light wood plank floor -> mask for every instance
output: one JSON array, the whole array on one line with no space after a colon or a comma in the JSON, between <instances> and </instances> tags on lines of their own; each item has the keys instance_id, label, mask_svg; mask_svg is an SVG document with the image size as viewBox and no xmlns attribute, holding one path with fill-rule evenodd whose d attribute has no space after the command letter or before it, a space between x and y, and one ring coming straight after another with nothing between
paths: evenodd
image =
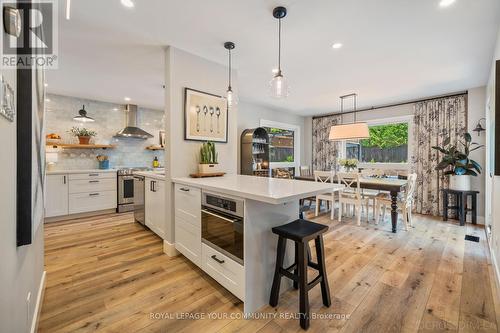
<instances>
[{"instance_id":1,"label":"light wood plank floor","mask_svg":"<svg viewBox=\"0 0 500 333\"><path fill-rule=\"evenodd\" d=\"M256 319L249 320L241 319L242 303L181 255L172 259L162 253L162 240L132 220L132 214L125 213L47 224L45 228L45 253L47 281L38 332L229 332L301 332L298 321L294 316L298 308L298 292L291 290L282 295L277 310L266 306ZM323 215L314 220L331 226L325 237L326 262L333 304L329 309L322 306L319 285L310 291L310 301L313 318L309 332L435 332L444 331L467 332L496 332L498 315L496 294L487 246L482 228L469 225L465 227L422 216L414 218L415 229L391 234L389 221L377 226L364 222L360 228L348 219L340 224ZM463 240L466 233L481 236L481 243L476 243Z\"/></svg>"}]
</instances>

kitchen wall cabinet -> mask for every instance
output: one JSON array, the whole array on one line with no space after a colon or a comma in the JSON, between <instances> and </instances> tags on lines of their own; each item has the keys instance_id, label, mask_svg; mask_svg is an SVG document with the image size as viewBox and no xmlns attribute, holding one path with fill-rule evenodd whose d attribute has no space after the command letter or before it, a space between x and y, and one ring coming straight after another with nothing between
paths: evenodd
<instances>
[{"instance_id":1,"label":"kitchen wall cabinet","mask_svg":"<svg viewBox=\"0 0 500 333\"><path fill-rule=\"evenodd\" d=\"M165 239L166 235L165 231L166 227L165 200L165 182L161 180L149 178L145 177L145 225L163 239Z\"/></svg>"},{"instance_id":2,"label":"kitchen wall cabinet","mask_svg":"<svg viewBox=\"0 0 500 333\"><path fill-rule=\"evenodd\" d=\"M60 174L56 175L46 175L45 198L45 217L53 217L60 216L68 214L68 196L69 190L68 175L64 174Z\"/></svg>"}]
</instances>

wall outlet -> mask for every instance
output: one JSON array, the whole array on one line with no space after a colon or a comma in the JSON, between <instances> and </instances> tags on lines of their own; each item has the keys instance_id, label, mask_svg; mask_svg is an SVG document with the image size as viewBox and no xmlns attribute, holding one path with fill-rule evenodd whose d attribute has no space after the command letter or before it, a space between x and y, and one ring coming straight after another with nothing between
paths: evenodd
<instances>
[{"instance_id":1,"label":"wall outlet","mask_svg":"<svg viewBox=\"0 0 500 333\"><path fill-rule=\"evenodd\" d=\"M26 300L27 311L26 316L27 322L28 328L30 324L30 314L31 296L31 292L28 292Z\"/></svg>"}]
</instances>

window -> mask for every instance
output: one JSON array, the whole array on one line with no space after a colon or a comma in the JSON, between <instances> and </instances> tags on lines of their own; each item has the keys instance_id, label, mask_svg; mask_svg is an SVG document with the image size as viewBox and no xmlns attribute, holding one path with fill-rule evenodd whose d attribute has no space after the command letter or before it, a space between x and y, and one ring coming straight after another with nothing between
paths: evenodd
<instances>
[{"instance_id":1,"label":"window","mask_svg":"<svg viewBox=\"0 0 500 333\"><path fill-rule=\"evenodd\" d=\"M362 163L408 163L408 150L409 128L409 121L403 122L395 122L382 124L378 123L369 126L370 138L361 140L358 142L345 142L345 154L346 158L353 158L357 159Z\"/></svg>"}]
</instances>

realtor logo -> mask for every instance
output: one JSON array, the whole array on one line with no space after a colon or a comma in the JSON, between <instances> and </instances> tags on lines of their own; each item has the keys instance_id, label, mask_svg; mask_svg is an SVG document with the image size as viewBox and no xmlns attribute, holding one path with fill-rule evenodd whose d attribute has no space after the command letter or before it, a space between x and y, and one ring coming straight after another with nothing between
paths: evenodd
<instances>
[{"instance_id":1,"label":"realtor logo","mask_svg":"<svg viewBox=\"0 0 500 333\"><path fill-rule=\"evenodd\" d=\"M2 1L2 15L3 25L6 32L2 32L2 55L1 64L2 68L22 68L43 67L47 69L53 69L57 68L57 36L57 3L49 0L36 2L26 1Z\"/></svg>"}]
</instances>

